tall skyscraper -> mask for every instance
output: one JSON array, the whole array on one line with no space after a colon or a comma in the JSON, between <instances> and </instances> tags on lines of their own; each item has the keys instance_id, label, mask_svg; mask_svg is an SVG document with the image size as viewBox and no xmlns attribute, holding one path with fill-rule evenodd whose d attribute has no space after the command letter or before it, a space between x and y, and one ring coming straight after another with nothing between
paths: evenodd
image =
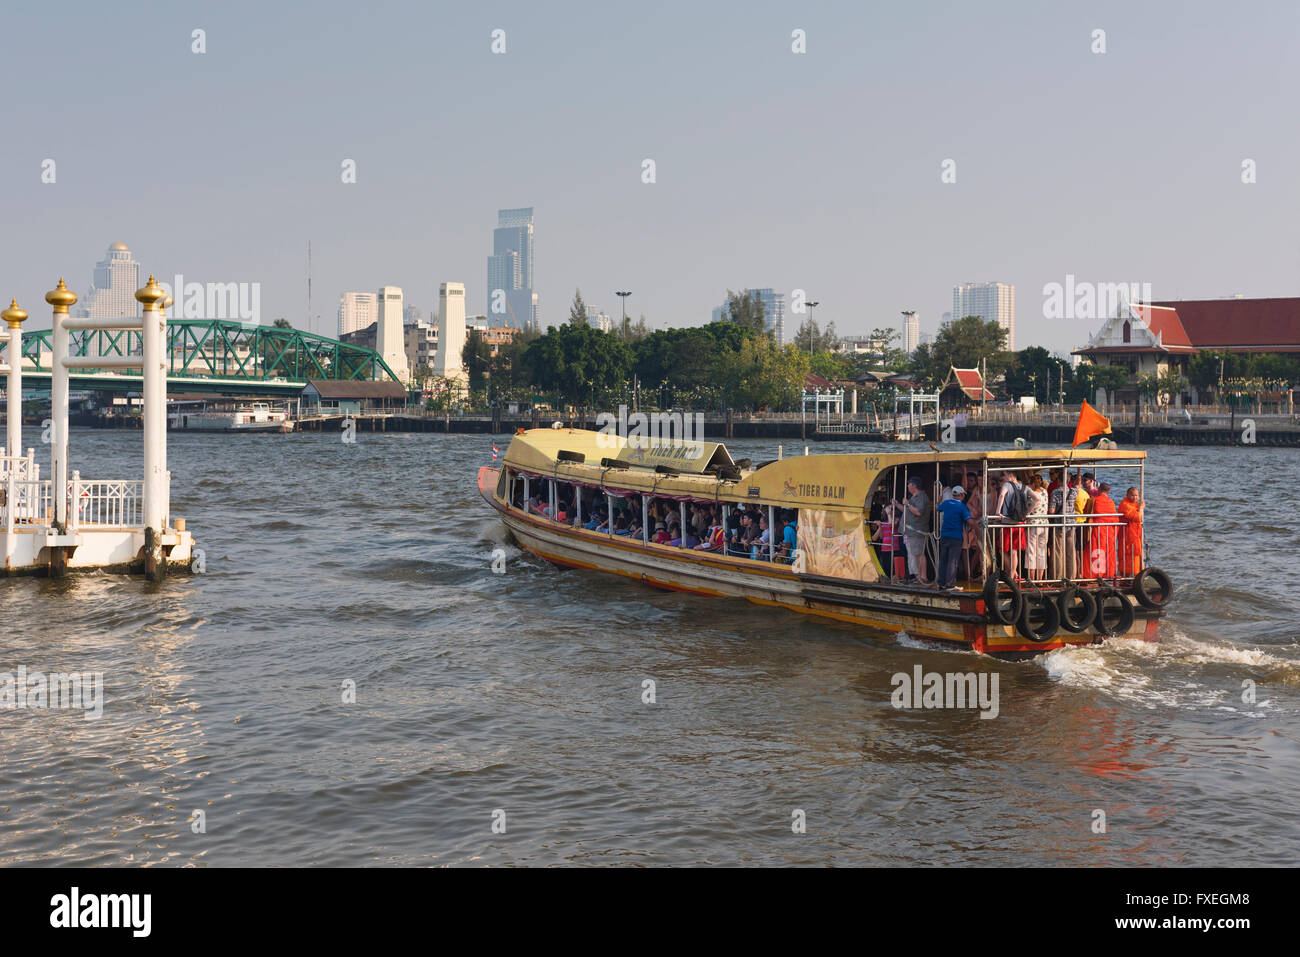
<instances>
[{"instance_id":1,"label":"tall skyscraper","mask_svg":"<svg viewBox=\"0 0 1300 957\"><path fill-rule=\"evenodd\" d=\"M466 379L462 364L462 354L466 337L465 284L457 282L445 282L440 285L439 300L439 321L438 344L433 366L433 375L459 379Z\"/></svg>"},{"instance_id":2,"label":"tall skyscraper","mask_svg":"<svg viewBox=\"0 0 1300 957\"><path fill-rule=\"evenodd\" d=\"M96 263L93 274L92 286L77 309L77 316L84 318L130 318L139 315L139 305L133 295L141 287L140 266L124 243L115 242L108 249L104 259Z\"/></svg>"},{"instance_id":3,"label":"tall skyscraper","mask_svg":"<svg viewBox=\"0 0 1300 957\"><path fill-rule=\"evenodd\" d=\"M338 332L340 336L365 329L377 319L376 303L376 294L367 292L347 292L340 297L338 312Z\"/></svg>"},{"instance_id":4,"label":"tall skyscraper","mask_svg":"<svg viewBox=\"0 0 1300 957\"><path fill-rule=\"evenodd\" d=\"M377 321L375 350L402 383L408 381L410 377L405 346L403 315L403 293L401 287L385 286L379 289L376 297L377 305Z\"/></svg>"},{"instance_id":5,"label":"tall skyscraper","mask_svg":"<svg viewBox=\"0 0 1300 957\"><path fill-rule=\"evenodd\" d=\"M903 320L903 351L910 356L920 343L920 327L919 320L915 311L906 311L902 312Z\"/></svg>"},{"instance_id":6,"label":"tall skyscraper","mask_svg":"<svg viewBox=\"0 0 1300 957\"><path fill-rule=\"evenodd\" d=\"M763 307L765 330L779 346L783 346L785 341L786 302L785 293L767 287L741 290L758 298L762 303ZM726 315L727 305L725 301L721 306L715 308L712 312L712 321L719 321Z\"/></svg>"},{"instance_id":7,"label":"tall skyscraper","mask_svg":"<svg viewBox=\"0 0 1300 957\"><path fill-rule=\"evenodd\" d=\"M493 253L487 260L487 311L494 322L522 329L536 325L535 295L533 291L534 237L534 219L532 207L498 210L498 224L493 233Z\"/></svg>"},{"instance_id":8,"label":"tall skyscraper","mask_svg":"<svg viewBox=\"0 0 1300 957\"><path fill-rule=\"evenodd\" d=\"M968 283L953 287L953 317L957 319L972 315L978 316L986 321L996 321L1006 333L1005 348L1010 351L1015 350L1015 285L998 282Z\"/></svg>"}]
</instances>

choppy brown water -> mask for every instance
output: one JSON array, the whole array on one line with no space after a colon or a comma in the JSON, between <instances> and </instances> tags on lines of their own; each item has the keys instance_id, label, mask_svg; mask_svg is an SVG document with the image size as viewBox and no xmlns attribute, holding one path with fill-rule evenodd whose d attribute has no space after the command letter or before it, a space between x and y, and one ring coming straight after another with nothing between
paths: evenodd
<instances>
[{"instance_id":1,"label":"choppy brown water","mask_svg":"<svg viewBox=\"0 0 1300 957\"><path fill-rule=\"evenodd\" d=\"M175 515L186 516L206 553L207 574L154 586L117 577L0 581L0 669L104 671L107 700L98 722L72 712L0 710L0 862L118 864L963 864L1257 865L1294 863L1299 854L1300 593L1293 486L1300 464L1297 451L1155 448L1150 456L1148 533L1154 557L1181 585L1160 646L1121 642L1013 664L747 604L662 593L614 577L555 568L518 552L477 497L473 473L489 458L489 437L361 435L353 446L330 436L170 436ZM997 672L1001 714L981 721L976 711L894 709L892 674L923 670ZM139 474L138 433L75 432L72 465L100 477ZM742 454L771 457L775 445L736 443ZM506 574L489 569L495 547L506 550ZM341 703L343 681L356 681L357 703ZM644 679L655 680L657 704L642 704ZM806 812L807 833L791 832L793 810ZM191 831L193 810L206 811L206 834ZM1094 811L1106 812L1107 833L1093 833ZM506 833L492 833L495 809L505 811ZM1242 701L1245 680L1257 684L1255 703Z\"/></svg>"}]
</instances>

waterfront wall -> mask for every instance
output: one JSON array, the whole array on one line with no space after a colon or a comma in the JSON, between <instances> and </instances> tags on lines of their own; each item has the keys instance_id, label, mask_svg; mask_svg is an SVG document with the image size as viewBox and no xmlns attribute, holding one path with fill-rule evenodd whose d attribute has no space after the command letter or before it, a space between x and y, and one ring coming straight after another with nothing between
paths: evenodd
<instances>
[{"instance_id":1,"label":"waterfront wall","mask_svg":"<svg viewBox=\"0 0 1300 957\"><path fill-rule=\"evenodd\" d=\"M1231 423L1226 417L1203 424L1113 423L1113 437L1121 446L1190 445L1223 446L1300 447L1300 425L1286 417L1256 416L1255 443L1244 442L1246 416ZM556 420L553 414L540 417L519 416L427 415L357 415L355 428L358 432L440 433L509 436L520 428L543 427ZM882 440L885 435L860 422L860 432L817 432L810 420L802 421L797 417L726 417L711 415L705 417L705 439L760 439L799 440L812 444ZM1074 423L1047 422L1028 416L1014 421L970 422L956 431L959 444L1007 445L1022 437L1032 446L1040 448L1068 447L1073 439ZM87 413L71 417L73 426L138 429L141 425L140 416ZM302 419L295 424L298 431L329 433L342 432L344 416ZM925 441L937 441L936 427L932 423L921 428ZM578 417L565 417L564 425L584 426ZM595 416L589 416L584 427L596 428ZM889 428L889 419L881 419L881 424Z\"/></svg>"}]
</instances>

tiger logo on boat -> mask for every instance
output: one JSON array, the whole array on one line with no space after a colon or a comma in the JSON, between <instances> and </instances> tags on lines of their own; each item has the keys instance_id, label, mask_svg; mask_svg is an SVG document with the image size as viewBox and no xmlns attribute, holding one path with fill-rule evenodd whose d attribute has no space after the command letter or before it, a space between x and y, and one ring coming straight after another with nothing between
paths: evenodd
<instances>
[{"instance_id":1,"label":"tiger logo on boat","mask_svg":"<svg viewBox=\"0 0 1300 957\"><path fill-rule=\"evenodd\" d=\"M797 493L797 485L787 478L783 482L783 497L794 497Z\"/></svg>"}]
</instances>

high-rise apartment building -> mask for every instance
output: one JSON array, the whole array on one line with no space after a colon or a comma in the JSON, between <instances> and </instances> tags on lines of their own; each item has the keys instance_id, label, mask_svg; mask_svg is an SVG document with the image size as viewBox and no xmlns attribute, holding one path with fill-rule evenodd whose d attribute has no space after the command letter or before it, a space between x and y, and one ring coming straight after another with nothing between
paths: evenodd
<instances>
[{"instance_id":1,"label":"high-rise apartment building","mask_svg":"<svg viewBox=\"0 0 1300 957\"><path fill-rule=\"evenodd\" d=\"M487 260L487 311L493 322L522 329L536 326L536 296L534 292L534 220L532 207L498 210L498 224L493 233L493 253Z\"/></svg>"},{"instance_id":2,"label":"high-rise apartment building","mask_svg":"<svg viewBox=\"0 0 1300 957\"><path fill-rule=\"evenodd\" d=\"M903 343L903 351L910 356L920 343L920 324L916 311L905 311L902 313L903 321L902 335Z\"/></svg>"},{"instance_id":3,"label":"high-rise apartment building","mask_svg":"<svg viewBox=\"0 0 1300 957\"><path fill-rule=\"evenodd\" d=\"M115 242L108 249L104 259L95 264L91 288L76 309L78 317L89 318L130 318L139 315L139 305L133 295L141 287L140 266L124 243Z\"/></svg>"},{"instance_id":4,"label":"high-rise apartment building","mask_svg":"<svg viewBox=\"0 0 1300 957\"><path fill-rule=\"evenodd\" d=\"M770 288L753 288L741 291L756 297L762 302L765 328L765 332L781 347L785 344L786 299L784 293ZM726 302L712 310L712 321L720 321L727 313Z\"/></svg>"},{"instance_id":5,"label":"high-rise apartment building","mask_svg":"<svg viewBox=\"0 0 1300 957\"><path fill-rule=\"evenodd\" d=\"M362 330L377 320L376 293L362 292L347 292L340 297L338 311L338 332L340 336Z\"/></svg>"},{"instance_id":6,"label":"high-rise apartment building","mask_svg":"<svg viewBox=\"0 0 1300 957\"><path fill-rule=\"evenodd\" d=\"M1006 333L1005 348L1010 351L1015 350L1015 286L1000 282L968 283L953 287L953 317L978 316L986 321L996 321Z\"/></svg>"}]
</instances>

